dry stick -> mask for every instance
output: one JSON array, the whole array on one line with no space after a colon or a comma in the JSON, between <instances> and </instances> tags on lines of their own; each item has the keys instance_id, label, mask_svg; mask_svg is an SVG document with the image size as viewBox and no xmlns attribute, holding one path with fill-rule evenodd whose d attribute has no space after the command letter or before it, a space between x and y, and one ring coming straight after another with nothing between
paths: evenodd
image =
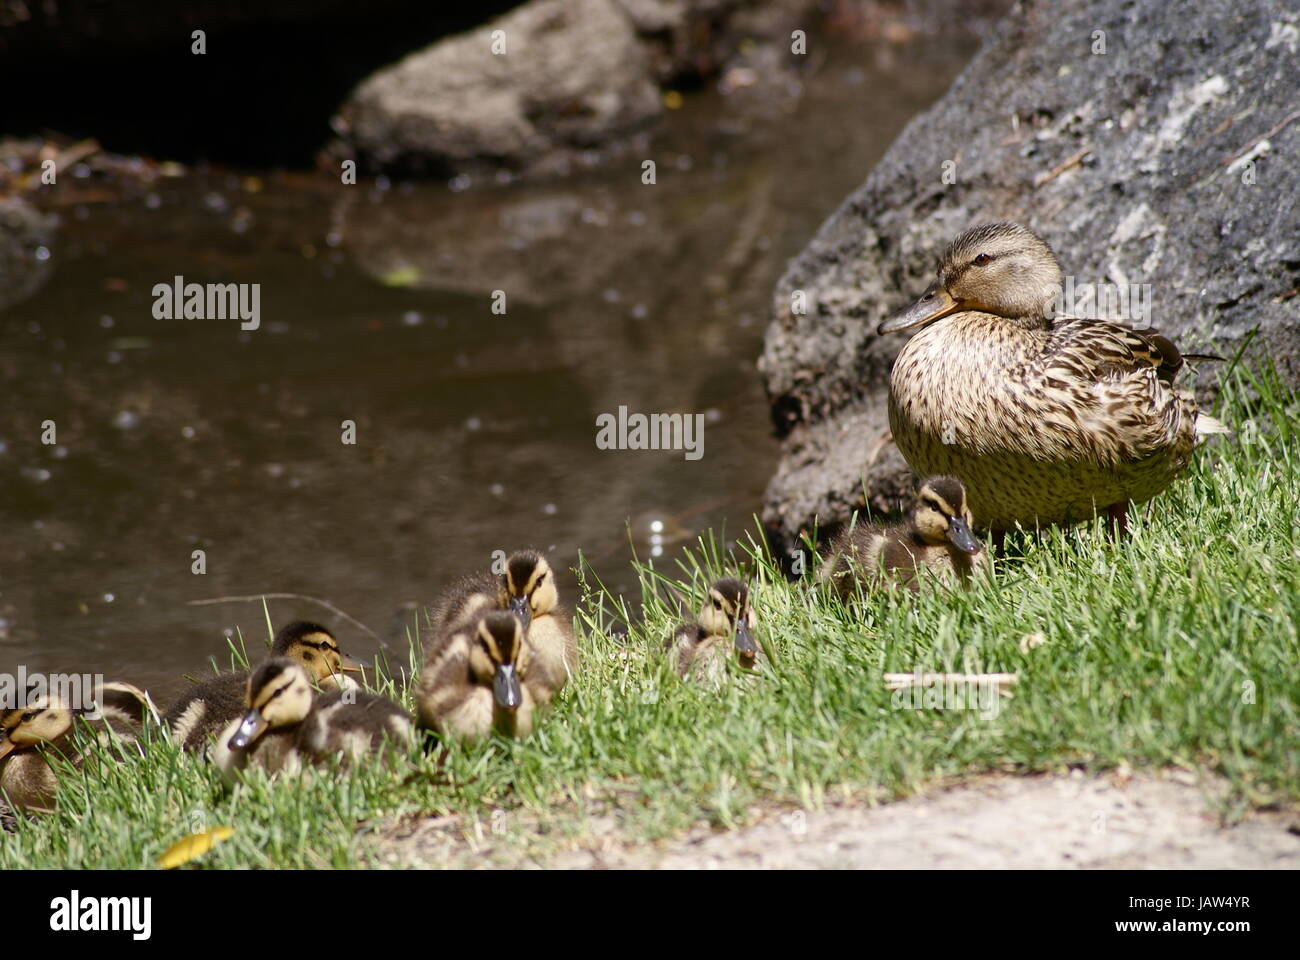
<instances>
[{"instance_id":1,"label":"dry stick","mask_svg":"<svg viewBox=\"0 0 1300 960\"><path fill-rule=\"evenodd\" d=\"M1085 147L1072 155L1052 169L1036 178L1033 184L1034 188L1041 187L1081 162L1085 156L1092 152L1092 147Z\"/></svg>"},{"instance_id":2,"label":"dry stick","mask_svg":"<svg viewBox=\"0 0 1300 960\"><path fill-rule=\"evenodd\" d=\"M291 599L307 601L320 605L373 637L386 650L388 645L375 631L340 609L326 601L314 597L293 593L265 593L256 595L230 596L188 601L188 605L208 605L235 602L251 602L269 599Z\"/></svg>"},{"instance_id":3,"label":"dry stick","mask_svg":"<svg viewBox=\"0 0 1300 960\"><path fill-rule=\"evenodd\" d=\"M1013 673L972 674L944 673L902 674L888 673L883 676L887 690L896 690L916 686L945 685L976 685L987 683L997 686L1000 690L1018 683L1018 675Z\"/></svg>"},{"instance_id":4,"label":"dry stick","mask_svg":"<svg viewBox=\"0 0 1300 960\"><path fill-rule=\"evenodd\" d=\"M1300 119L1300 110L1296 110L1286 116L1267 132L1255 138L1233 153L1226 156L1220 161L1220 165L1228 165L1238 158L1244 155L1262 141L1269 139L1275 135L1296 119Z\"/></svg>"}]
</instances>

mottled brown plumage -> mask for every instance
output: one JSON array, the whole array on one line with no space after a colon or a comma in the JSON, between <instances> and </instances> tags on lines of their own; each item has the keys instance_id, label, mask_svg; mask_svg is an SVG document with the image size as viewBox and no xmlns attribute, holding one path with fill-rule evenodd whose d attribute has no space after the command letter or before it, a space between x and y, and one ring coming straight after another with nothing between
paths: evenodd
<instances>
[{"instance_id":1,"label":"mottled brown plumage","mask_svg":"<svg viewBox=\"0 0 1300 960\"><path fill-rule=\"evenodd\" d=\"M1227 429L1198 410L1192 393L1172 387L1184 359L1169 340L1151 329L1135 330L1102 319L1048 318L1062 288L1060 266L1047 244L1020 224L1004 222L980 226L956 238L942 256L936 280L918 302L881 324L881 334L921 327L898 355L890 379L889 414L894 441L917 475L950 474L964 482L975 523L995 531L1084 521L1105 508L1121 516L1129 502L1144 502L1165 489L1186 467L1202 436Z\"/></svg>"},{"instance_id":2,"label":"mottled brown plumage","mask_svg":"<svg viewBox=\"0 0 1300 960\"><path fill-rule=\"evenodd\" d=\"M972 520L963 484L952 476L927 477L920 485L915 500L903 522L891 525L855 525L843 531L834 541L819 571L819 580L830 584L842 598L850 596L859 586L878 585L889 587L903 585L917 592L928 574L940 580L966 582L973 574L990 569L988 553L972 533Z\"/></svg>"}]
</instances>

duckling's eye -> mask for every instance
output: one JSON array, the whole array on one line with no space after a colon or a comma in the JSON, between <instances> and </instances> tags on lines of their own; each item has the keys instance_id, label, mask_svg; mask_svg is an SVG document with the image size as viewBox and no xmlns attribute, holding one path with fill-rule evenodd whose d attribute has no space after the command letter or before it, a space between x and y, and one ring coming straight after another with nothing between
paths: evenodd
<instances>
[{"instance_id":1,"label":"duckling's eye","mask_svg":"<svg viewBox=\"0 0 1300 960\"><path fill-rule=\"evenodd\" d=\"M991 261L992 257L986 253L982 253L975 257L973 262L977 265L984 265Z\"/></svg>"},{"instance_id":2,"label":"duckling's eye","mask_svg":"<svg viewBox=\"0 0 1300 960\"><path fill-rule=\"evenodd\" d=\"M21 722L29 722L37 716L37 712L27 712L22 715Z\"/></svg>"}]
</instances>

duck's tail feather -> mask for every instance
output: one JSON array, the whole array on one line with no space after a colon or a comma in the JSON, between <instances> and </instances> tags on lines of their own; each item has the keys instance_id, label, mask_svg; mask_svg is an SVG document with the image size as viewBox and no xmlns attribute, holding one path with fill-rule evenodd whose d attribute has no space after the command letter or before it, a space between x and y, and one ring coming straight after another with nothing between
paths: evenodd
<instances>
[{"instance_id":1,"label":"duck's tail feather","mask_svg":"<svg viewBox=\"0 0 1300 960\"><path fill-rule=\"evenodd\" d=\"M1195 422L1195 431L1198 438L1214 434L1233 434L1232 430L1220 421L1203 413L1198 413Z\"/></svg>"}]
</instances>

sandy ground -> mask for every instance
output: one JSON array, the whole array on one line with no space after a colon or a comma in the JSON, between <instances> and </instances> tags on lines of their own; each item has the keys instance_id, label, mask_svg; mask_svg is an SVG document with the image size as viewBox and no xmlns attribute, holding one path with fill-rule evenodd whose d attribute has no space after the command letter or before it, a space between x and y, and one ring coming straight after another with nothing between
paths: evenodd
<instances>
[{"instance_id":1,"label":"sandy ground","mask_svg":"<svg viewBox=\"0 0 1300 960\"><path fill-rule=\"evenodd\" d=\"M545 843L546 853L524 853L517 843L497 843L487 823L467 837L466 827L450 818L411 821L388 833L372 865L413 867L532 866L569 868L760 869L815 868L1178 868L1295 869L1300 867L1300 821L1294 813L1257 813L1226 829L1206 804L1217 785L1197 785L1191 775L1172 774L1129 777L1066 776L986 779L884 806L838 805L819 812L760 811L756 825L726 833L699 826L684 837L655 845L629 844L619 837L612 817L595 819L586 833Z\"/></svg>"}]
</instances>

